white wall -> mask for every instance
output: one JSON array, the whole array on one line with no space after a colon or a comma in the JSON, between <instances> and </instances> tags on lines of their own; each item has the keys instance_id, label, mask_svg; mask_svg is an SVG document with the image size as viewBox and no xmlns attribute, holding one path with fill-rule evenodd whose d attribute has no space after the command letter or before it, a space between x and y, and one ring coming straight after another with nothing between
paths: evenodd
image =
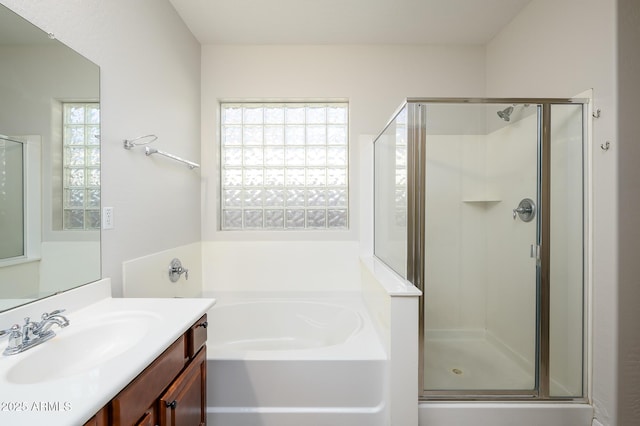
<instances>
[{"instance_id":1,"label":"white wall","mask_svg":"<svg viewBox=\"0 0 640 426\"><path fill-rule=\"evenodd\" d=\"M114 207L115 229L102 232L102 276L111 277L115 295L121 294L121 267L124 260L199 241L200 237L200 179L197 172L163 158L146 158L141 150L127 151L122 148L122 140L153 133L159 137L155 147L198 162L200 141L200 47L168 1L149 0L75 1L36 0L27 2L20 0L2 0L3 4L30 20L101 67L102 147L102 204Z\"/></svg>"},{"instance_id":2,"label":"white wall","mask_svg":"<svg viewBox=\"0 0 640 426\"><path fill-rule=\"evenodd\" d=\"M638 241L640 241L640 218L638 214L640 195L640 168L637 163L640 159L640 144L638 140L640 133L640 122L637 117L640 88L639 80L640 70L640 3L636 0L618 0L618 39L617 60L618 82L618 179L619 183L618 194L618 271L619 277L618 300L618 325L619 329L618 366L618 424L622 426L635 425L640 417L640 336L638 332L640 297L640 287L637 280L640 275L640 262L638 262Z\"/></svg>"},{"instance_id":3,"label":"white wall","mask_svg":"<svg viewBox=\"0 0 640 426\"><path fill-rule=\"evenodd\" d=\"M72 282L81 283L91 282L96 280L96 271L100 271L100 243L97 241L50 241L42 243L42 259L40 262L40 285L39 290L40 294L53 294L60 291L60 282ZM69 262L69 259L75 259L75 262Z\"/></svg>"},{"instance_id":4,"label":"white wall","mask_svg":"<svg viewBox=\"0 0 640 426\"><path fill-rule=\"evenodd\" d=\"M243 265L249 269L266 264L260 260L263 256L280 257L294 252L303 256L309 241L325 241L324 249L328 256L337 253L350 253L349 263L357 264L358 250L353 250L353 243L361 239L370 243L370 239L359 235L359 228L373 230L370 200L361 205L361 185L372 185L360 181L361 143L366 143L361 135L377 135L404 98L415 96L482 96L484 92L484 50L480 47L400 46L270 46L208 45L202 47L202 118L203 212L202 216L205 286L228 285L221 282L214 266L219 264L228 265L238 253L238 244L232 245L231 241L282 241L278 244L246 245L252 248L243 258ZM217 111L219 99L310 99L315 98L348 98L350 105L350 231L320 233L314 232L263 232L240 233L217 231L217 186L218 182ZM327 274L326 279L298 280L289 286L301 289L307 284L326 281L332 276ZM344 270L345 275L351 275L350 270ZM278 282L276 286L280 288L285 284ZM238 287L245 287L243 283L237 282ZM215 258L206 253L217 253Z\"/></svg>"},{"instance_id":5,"label":"white wall","mask_svg":"<svg viewBox=\"0 0 640 426\"><path fill-rule=\"evenodd\" d=\"M556 97L571 97L590 88L594 89L594 105L602 110L602 117L593 124L593 220L593 312L593 399L598 420L605 425L616 425L616 351L611 348L617 348L616 337L616 225L617 221L616 140L615 118L617 114L615 84L615 0L534 0L488 44L486 52L487 74L487 96ZM601 151L598 146L608 140L613 142L613 149L608 152Z\"/></svg>"},{"instance_id":6,"label":"white wall","mask_svg":"<svg viewBox=\"0 0 640 426\"><path fill-rule=\"evenodd\" d=\"M312 291L360 291L360 274L358 258L358 243L354 241L277 241L274 237L274 241L212 241L203 243L203 291L208 292L252 292L287 291L291 292Z\"/></svg>"},{"instance_id":7,"label":"white wall","mask_svg":"<svg viewBox=\"0 0 640 426\"><path fill-rule=\"evenodd\" d=\"M123 297L200 297L202 293L202 261L201 244L197 242L183 246L171 248L167 250L143 256L139 258L129 260L123 263ZM176 282L172 282L169 274L170 264L174 258L178 258L181 262L183 269L188 270L182 274Z\"/></svg>"},{"instance_id":8,"label":"white wall","mask_svg":"<svg viewBox=\"0 0 640 426\"><path fill-rule=\"evenodd\" d=\"M9 266L3 266L0 271L0 292L4 299L13 298L32 298L39 293L40 273L40 261L33 261ZM1 305L11 307L11 304L5 304Z\"/></svg>"}]
</instances>

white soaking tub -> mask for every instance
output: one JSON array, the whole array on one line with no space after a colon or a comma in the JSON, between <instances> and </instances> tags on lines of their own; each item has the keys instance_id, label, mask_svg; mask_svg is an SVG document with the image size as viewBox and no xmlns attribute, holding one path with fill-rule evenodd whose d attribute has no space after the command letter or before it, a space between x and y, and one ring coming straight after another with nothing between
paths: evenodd
<instances>
[{"instance_id":1,"label":"white soaking tub","mask_svg":"<svg viewBox=\"0 0 640 426\"><path fill-rule=\"evenodd\" d=\"M239 298L216 294L217 303L208 313L208 341L207 402L208 422L217 426L384 426L389 424L387 408L387 357L365 307L359 296L300 298L284 294L280 297L261 298L249 296Z\"/></svg>"}]
</instances>

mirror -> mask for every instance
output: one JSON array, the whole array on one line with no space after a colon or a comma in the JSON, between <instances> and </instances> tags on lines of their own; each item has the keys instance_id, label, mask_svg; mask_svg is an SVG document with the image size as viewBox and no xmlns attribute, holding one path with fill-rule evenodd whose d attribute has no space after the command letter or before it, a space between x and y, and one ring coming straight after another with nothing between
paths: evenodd
<instances>
[{"instance_id":1,"label":"mirror","mask_svg":"<svg viewBox=\"0 0 640 426\"><path fill-rule=\"evenodd\" d=\"M8 309L100 279L100 134L99 67L0 4L0 311Z\"/></svg>"}]
</instances>

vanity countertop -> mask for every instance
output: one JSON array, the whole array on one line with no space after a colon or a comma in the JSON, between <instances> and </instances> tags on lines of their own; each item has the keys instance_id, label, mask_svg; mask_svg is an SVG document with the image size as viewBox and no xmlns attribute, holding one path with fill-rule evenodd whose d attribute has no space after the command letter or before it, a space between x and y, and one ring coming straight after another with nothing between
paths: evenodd
<instances>
[{"instance_id":1,"label":"vanity countertop","mask_svg":"<svg viewBox=\"0 0 640 426\"><path fill-rule=\"evenodd\" d=\"M64 328L52 327L57 335L52 339L22 353L9 356L0 355L0 425L81 425L89 419L127 385L195 322L215 304L215 298L179 299L112 298L108 297L87 306L64 314L70 321L70 325ZM74 363L56 362L70 342L74 344ZM6 344L6 339L2 339L0 345L3 351ZM104 358L95 363L96 358Z\"/></svg>"}]
</instances>

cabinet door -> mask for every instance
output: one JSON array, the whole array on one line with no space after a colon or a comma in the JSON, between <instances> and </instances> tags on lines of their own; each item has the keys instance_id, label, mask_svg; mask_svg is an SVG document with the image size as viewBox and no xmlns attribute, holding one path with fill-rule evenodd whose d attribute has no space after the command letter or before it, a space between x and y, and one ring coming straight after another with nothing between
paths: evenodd
<instances>
[{"instance_id":1,"label":"cabinet door","mask_svg":"<svg viewBox=\"0 0 640 426\"><path fill-rule=\"evenodd\" d=\"M131 383L111 401L112 415L112 426L126 426L134 424L143 417L148 408L152 406L162 392L182 370L187 360L185 356L185 337L181 336Z\"/></svg>"},{"instance_id":2,"label":"cabinet door","mask_svg":"<svg viewBox=\"0 0 640 426\"><path fill-rule=\"evenodd\" d=\"M105 406L94 416L86 422L83 426L107 426L110 424L109 419L109 413L107 407Z\"/></svg>"},{"instance_id":3,"label":"cabinet door","mask_svg":"<svg viewBox=\"0 0 640 426\"><path fill-rule=\"evenodd\" d=\"M162 396L159 401L160 426L198 426L206 424L206 345L198 353L190 364L170 386Z\"/></svg>"},{"instance_id":4,"label":"cabinet door","mask_svg":"<svg viewBox=\"0 0 640 426\"><path fill-rule=\"evenodd\" d=\"M153 412L154 411L150 410L145 413L141 420L136 423L136 426L154 426L155 424Z\"/></svg>"}]
</instances>

